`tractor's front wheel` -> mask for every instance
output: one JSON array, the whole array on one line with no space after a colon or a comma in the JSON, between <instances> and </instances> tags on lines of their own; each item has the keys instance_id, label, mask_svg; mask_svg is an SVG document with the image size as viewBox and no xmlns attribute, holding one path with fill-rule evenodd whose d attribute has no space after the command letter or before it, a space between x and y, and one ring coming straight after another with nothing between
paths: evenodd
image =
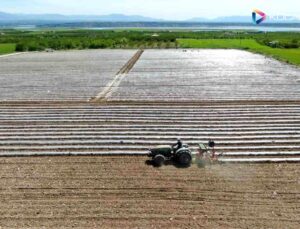
<instances>
[{"instance_id":1,"label":"tractor's front wheel","mask_svg":"<svg viewBox=\"0 0 300 229\"><path fill-rule=\"evenodd\" d=\"M155 156L154 155L153 161L154 165L158 167L160 167L164 164L165 160L166 160L164 156L160 154L159 154Z\"/></svg>"}]
</instances>

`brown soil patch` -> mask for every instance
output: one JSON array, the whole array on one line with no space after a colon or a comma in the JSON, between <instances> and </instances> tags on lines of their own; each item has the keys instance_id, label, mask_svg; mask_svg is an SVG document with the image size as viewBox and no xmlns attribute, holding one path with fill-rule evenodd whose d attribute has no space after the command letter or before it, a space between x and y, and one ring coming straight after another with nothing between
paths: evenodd
<instances>
[{"instance_id":1,"label":"brown soil patch","mask_svg":"<svg viewBox=\"0 0 300 229\"><path fill-rule=\"evenodd\" d=\"M148 228L276 228L299 228L300 220L300 172L298 164L284 164L214 165L210 167L202 168L193 167L186 169L179 169L172 166L167 166L157 169L145 164L147 158L143 157L34 157L30 158L0 158L1 209L0 224L3 228Z\"/></svg>"}]
</instances>

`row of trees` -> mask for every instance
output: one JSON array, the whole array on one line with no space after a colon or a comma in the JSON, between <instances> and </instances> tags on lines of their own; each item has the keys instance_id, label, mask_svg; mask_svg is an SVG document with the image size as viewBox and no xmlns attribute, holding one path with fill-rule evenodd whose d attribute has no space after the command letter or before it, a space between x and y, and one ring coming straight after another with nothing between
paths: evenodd
<instances>
[{"instance_id":1,"label":"row of trees","mask_svg":"<svg viewBox=\"0 0 300 229\"><path fill-rule=\"evenodd\" d=\"M147 42L128 42L109 40L111 39L103 40L96 39L94 40L89 40L87 41L83 40L79 41L67 40L61 40L45 42L25 41L21 41L17 43L16 47L16 51L20 52L29 51L42 51L48 49L58 50L79 49L94 49L117 48L175 48L178 46L176 42L159 42L155 41Z\"/></svg>"},{"instance_id":2,"label":"row of trees","mask_svg":"<svg viewBox=\"0 0 300 229\"><path fill-rule=\"evenodd\" d=\"M16 51L39 51L47 49L61 50L64 49L85 49L90 48L88 49L109 48L113 48L115 45L117 43L111 40L88 40L58 39L52 40L54 39L44 39L40 41L38 40L29 40L19 41L16 46Z\"/></svg>"},{"instance_id":3,"label":"row of trees","mask_svg":"<svg viewBox=\"0 0 300 229\"><path fill-rule=\"evenodd\" d=\"M27 31L11 30L9 31L4 31L0 38L0 43L16 43L16 51L36 51L48 49L60 50L63 49L88 49L111 48L135 48L139 47L150 48L175 48L179 46L175 40L179 38L200 39L256 39L259 43L276 48L299 48L300 33L266 33L254 32L232 31L201 31L197 32L181 31L151 31L147 30L143 31L124 31L126 30L114 31L76 30L54 31Z\"/></svg>"},{"instance_id":4,"label":"row of trees","mask_svg":"<svg viewBox=\"0 0 300 229\"><path fill-rule=\"evenodd\" d=\"M174 48L178 47L176 40L178 38L232 38L239 35L235 33L211 32L180 32L162 31L158 32L150 31L104 31L82 30L51 31L40 31L36 32L24 31L20 31L12 30L14 31L9 31L5 37L0 37L0 42L4 43L8 42L12 43L16 43L16 51L38 51L48 49L60 50L65 49L88 49L111 48L135 48L139 47L150 48Z\"/></svg>"}]
</instances>

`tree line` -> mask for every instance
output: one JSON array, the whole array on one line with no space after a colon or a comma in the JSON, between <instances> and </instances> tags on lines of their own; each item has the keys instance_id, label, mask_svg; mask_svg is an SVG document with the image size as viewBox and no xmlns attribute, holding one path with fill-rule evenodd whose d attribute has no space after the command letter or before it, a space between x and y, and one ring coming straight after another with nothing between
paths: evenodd
<instances>
[{"instance_id":1,"label":"tree line","mask_svg":"<svg viewBox=\"0 0 300 229\"><path fill-rule=\"evenodd\" d=\"M78 30L47 30L31 31L9 30L2 30L0 33L0 43L16 43L16 51L20 52L25 51L39 51L47 49L59 50L76 49L94 49L117 48L175 48L179 47L176 39L180 38L199 39L254 39L260 43L275 48L299 48L300 33L291 33L271 32L267 33L243 31L201 31L197 32L189 31L168 31L132 30Z\"/></svg>"}]
</instances>

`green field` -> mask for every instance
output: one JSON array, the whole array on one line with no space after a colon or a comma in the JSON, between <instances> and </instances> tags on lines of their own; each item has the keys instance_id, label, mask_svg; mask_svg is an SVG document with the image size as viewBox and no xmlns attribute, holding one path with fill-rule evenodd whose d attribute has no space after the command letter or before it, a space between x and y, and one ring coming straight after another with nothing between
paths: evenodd
<instances>
[{"instance_id":1,"label":"green field","mask_svg":"<svg viewBox=\"0 0 300 229\"><path fill-rule=\"evenodd\" d=\"M16 45L14 44L0 44L0 55L3 54L7 54L15 52Z\"/></svg>"},{"instance_id":2,"label":"green field","mask_svg":"<svg viewBox=\"0 0 300 229\"><path fill-rule=\"evenodd\" d=\"M252 39L178 39L179 46L183 48L200 48L223 49L237 49L248 50L257 53L263 54L277 59L282 61L300 66L300 48L293 49L273 48L268 46L262 45Z\"/></svg>"}]
</instances>

